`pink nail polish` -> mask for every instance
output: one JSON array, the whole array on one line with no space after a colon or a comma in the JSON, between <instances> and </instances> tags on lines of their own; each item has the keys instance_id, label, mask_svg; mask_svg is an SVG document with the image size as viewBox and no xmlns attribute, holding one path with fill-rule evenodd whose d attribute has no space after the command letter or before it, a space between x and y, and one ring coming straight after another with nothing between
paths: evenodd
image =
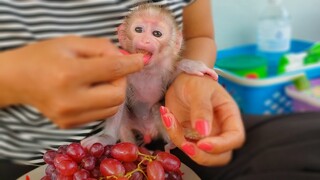
<instances>
[{"instance_id":1,"label":"pink nail polish","mask_svg":"<svg viewBox=\"0 0 320 180\"><path fill-rule=\"evenodd\" d=\"M188 155L190 156L194 156L195 154L195 149L193 145L189 143L185 143L185 144L181 146L182 150Z\"/></svg>"},{"instance_id":2,"label":"pink nail polish","mask_svg":"<svg viewBox=\"0 0 320 180\"><path fill-rule=\"evenodd\" d=\"M161 115L163 115L167 113L167 108L163 106L160 106L160 111Z\"/></svg>"},{"instance_id":3,"label":"pink nail polish","mask_svg":"<svg viewBox=\"0 0 320 180\"><path fill-rule=\"evenodd\" d=\"M195 127L195 128L200 135L205 136L209 135L210 131L209 133L209 125L208 121L204 120L198 120L197 122L196 120Z\"/></svg>"},{"instance_id":4,"label":"pink nail polish","mask_svg":"<svg viewBox=\"0 0 320 180\"><path fill-rule=\"evenodd\" d=\"M129 55L130 53L122 49L119 49L120 53L122 53L124 55Z\"/></svg>"},{"instance_id":5,"label":"pink nail polish","mask_svg":"<svg viewBox=\"0 0 320 180\"><path fill-rule=\"evenodd\" d=\"M170 128L172 123L172 121L171 117L167 116L163 116L162 118L165 126L167 127L165 128Z\"/></svg>"},{"instance_id":6,"label":"pink nail polish","mask_svg":"<svg viewBox=\"0 0 320 180\"><path fill-rule=\"evenodd\" d=\"M210 152L213 150L213 145L208 143L202 143L198 145L199 148L205 151Z\"/></svg>"}]
</instances>

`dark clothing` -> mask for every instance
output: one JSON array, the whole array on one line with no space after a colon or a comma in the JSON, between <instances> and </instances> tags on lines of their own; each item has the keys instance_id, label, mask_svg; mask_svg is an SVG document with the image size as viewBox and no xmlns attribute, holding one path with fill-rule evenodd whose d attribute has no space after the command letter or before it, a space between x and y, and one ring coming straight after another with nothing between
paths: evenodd
<instances>
[{"instance_id":1,"label":"dark clothing","mask_svg":"<svg viewBox=\"0 0 320 180\"><path fill-rule=\"evenodd\" d=\"M187 159L186 164L192 169L204 180L279 180L299 180L320 179L320 111L313 113L306 113L285 115L274 117L244 117L244 122L246 130L247 139L243 147L234 152L233 160L226 166L217 168L203 167L197 165L191 161ZM184 157L184 160L189 158Z\"/></svg>"}]
</instances>

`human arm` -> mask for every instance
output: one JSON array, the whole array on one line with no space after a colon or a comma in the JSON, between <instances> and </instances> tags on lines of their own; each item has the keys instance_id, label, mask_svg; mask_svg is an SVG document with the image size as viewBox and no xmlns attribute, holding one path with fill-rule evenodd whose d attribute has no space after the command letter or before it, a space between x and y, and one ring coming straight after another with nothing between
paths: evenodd
<instances>
[{"instance_id":1,"label":"human arm","mask_svg":"<svg viewBox=\"0 0 320 180\"><path fill-rule=\"evenodd\" d=\"M119 52L118 48L106 39L98 38L85 38L73 36L67 36L31 44L24 47L0 53L0 107L3 107L18 104L28 104L38 108L41 112L55 123L62 128L68 128L79 125L112 115L117 111L118 107L124 100L126 84L125 75L142 69L143 65L142 55L136 55L124 56Z\"/></svg>"},{"instance_id":2,"label":"human arm","mask_svg":"<svg viewBox=\"0 0 320 180\"><path fill-rule=\"evenodd\" d=\"M213 21L211 13L211 5L210 0L196 0L195 2L185 8L183 14L183 34L185 41L185 49L181 57L193 60L198 60L204 62L208 67L213 68L215 63L216 55L216 46L214 38L214 30Z\"/></svg>"},{"instance_id":3,"label":"human arm","mask_svg":"<svg viewBox=\"0 0 320 180\"><path fill-rule=\"evenodd\" d=\"M244 143L245 136L239 110L236 104L231 97L216 81L211 78L194 76L186 74L180 74L171 85L166 94L166 108L162 108L162 117L165 125L171 124L167 129L170 137L174 144L188 154L193 160L199 164L210 166L223 165L230 161L233 149L240 147ZM185 50L183 54L183 58L203 61L208 67L212 68L216 57L216 48L213 36L213 27L210 8L211 6L209 0L198 0L185 9L184 14L184 34L186 41ZM195 143L189 142L185 139L182 125L196 130L197 132L206 137Z\"/></svg>"}]
</instances>

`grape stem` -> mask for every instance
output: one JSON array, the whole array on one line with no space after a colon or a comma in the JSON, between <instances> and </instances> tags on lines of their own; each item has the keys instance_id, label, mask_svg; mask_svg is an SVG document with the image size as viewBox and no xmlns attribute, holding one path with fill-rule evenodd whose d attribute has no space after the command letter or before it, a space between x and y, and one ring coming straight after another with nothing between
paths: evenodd
<instances>
[{"instance_id":1,"label":"grape stem","mask_svg":"<svg viewBox=\"0 0 320 180\"><path fill-rule=\"evenodd\" d=\"M126 173L124 177L128 178L128 179L136 172L141 172L147 179L147 176L143 170L141 166L145 161L147 161L151 162L156 159L156 156L155 156L144 154L140 152L138 152L138 155L142 156L143 158L138 164L136 169L135 169L131 171ZM114 179L116 179L120 178L114 175L109 175L111 176L101 177L100 176L99 180L112 179L110 178Z\"/></svg>"},{"instance_id":2,"label":"grape stem","mask_svg":"<svg viewBox=\"0 0 320 180\"><path fill-rule=\"evenodd\" d=\"M145 161L146 160L147 160L151 162L151 161L156 159L156 156L149 155L138 152L138 155L143 156Z\"/></svg>"}]
</instances>

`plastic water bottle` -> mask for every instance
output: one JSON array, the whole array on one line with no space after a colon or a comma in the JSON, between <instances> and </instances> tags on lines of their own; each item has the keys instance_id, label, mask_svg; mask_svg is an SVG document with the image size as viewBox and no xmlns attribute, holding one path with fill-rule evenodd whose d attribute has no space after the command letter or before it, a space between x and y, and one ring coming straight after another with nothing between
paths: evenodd
<instances>
[{"instance_id":1,"label":"plastic water bottle","mask_svg":"<svg viewBox=\"0 0 320 180\"><path fill-rule=\"evenodd\" d=\"M287 10L283 5L281 0L268 0L268 4L264 11L260 15L258 23L257 38L257 54L267 59L268 59L268 72L269 76L275 75L278 68L278 64L279 60L282 55L290 50L291 35L291 31L290 16Z\"/></svg>"}]
</instances>

